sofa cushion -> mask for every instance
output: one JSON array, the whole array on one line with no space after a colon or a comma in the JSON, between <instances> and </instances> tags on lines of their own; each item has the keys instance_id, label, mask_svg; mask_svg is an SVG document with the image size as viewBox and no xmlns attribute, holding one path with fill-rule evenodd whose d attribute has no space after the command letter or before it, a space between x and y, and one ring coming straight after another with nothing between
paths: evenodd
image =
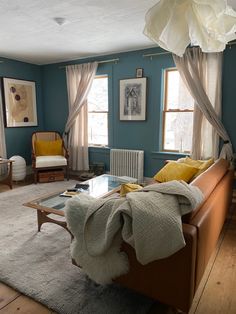
<instances>
[{"instance_id":1,"label":"sofa cushion","mask_svg":"<svg viewBox=\"0 0 236 314\"><path fill-rule=\"evenodd\" d=\"M66 158L60 155L56 155L54 156L37 156L36 159L36 168L54 167L61 166L65 166L67 165L67 161Z\"/></svg>"}]
</instances>

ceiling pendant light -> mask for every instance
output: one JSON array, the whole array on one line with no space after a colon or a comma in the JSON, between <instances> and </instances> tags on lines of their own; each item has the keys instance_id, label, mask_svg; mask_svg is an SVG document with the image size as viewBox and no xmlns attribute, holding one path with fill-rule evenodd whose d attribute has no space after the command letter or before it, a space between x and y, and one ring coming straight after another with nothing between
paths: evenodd
<instances>
[{"instance_id":1,"label":"ceiling pendant light","mask_svg":"<svg viewBox=\"0 0 236 314\"><path fill-rule=\"evenodd\" d=\"M145 17L146 23L144 30L144 34L161 47L166 50L174 53L177 55L182 56L186 49L189 45L200 46L203 52L216 52L223 51L229 41L236 39L236 12L229 6L227 4L225 0L159 0L158 3L147 12Z\"/></svg>"}]
</instances>

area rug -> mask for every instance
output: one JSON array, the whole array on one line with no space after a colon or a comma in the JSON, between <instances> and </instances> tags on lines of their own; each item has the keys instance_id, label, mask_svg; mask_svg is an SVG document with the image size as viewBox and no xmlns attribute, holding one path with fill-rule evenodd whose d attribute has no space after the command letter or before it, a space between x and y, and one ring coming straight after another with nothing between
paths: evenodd
<instances>
[{"instance_id":1,"label":"area rug","mask_svg":"<svg viewBox=\"0 0 236 314\"><path fill-rule=\"evenodd\" d=\"M110 285L102 286L96 284L85 275L82 270L71 263L69 248L70 244L70 236L68 232L60 226L49 223L44 224L41 228L41 232L37 232L37 211L21 205L26 202L55 191L61 191L76 184L74 180L60 182L39 184L26 186L0 193L0 281L7 284L12 287L38 301L58 313L67 314L143 314L147 314L153 303L152 300L116 285Z\"/></svg>"}]
</instances>

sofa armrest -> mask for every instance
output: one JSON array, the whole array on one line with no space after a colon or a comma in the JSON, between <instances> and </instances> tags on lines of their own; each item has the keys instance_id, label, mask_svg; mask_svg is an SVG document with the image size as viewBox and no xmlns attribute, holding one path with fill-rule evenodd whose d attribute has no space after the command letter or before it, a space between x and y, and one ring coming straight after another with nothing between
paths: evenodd
<instances>
[{"instance_id":1,"label":"sofa armrest","mask_svg":"<svg viewBox=\"0 0 236 314\"><path fill-rule=\"evenodd\" d=\"M195 278L195 265L197 241L197 230L195 226L183 224L183 230L186 243L186 246L174 254L167 258L152 262L146 265L142 265L137 261L134 249L124 242L122 249L127 253L130 264L130 272L116 279L115 282L119 283L124 286L167 304L184 311L188 311L191 305L194 294Z\"/></svg>"},{"instance_id":2,"label":"sofa armrest","mask_svg":"<svg viewBox=\"0 0 236 314\"><path fill-rule=\"evenodd\" d=\"M222 178L214 190L201 207L189 223L197 228L198 238L197 260L196 271L196 289L200 282L203 275L208 262L216 246L219 236L224 224L230 205L232 197L233 171L228 171L226 175Z\"/></svg>"}]
</instances>

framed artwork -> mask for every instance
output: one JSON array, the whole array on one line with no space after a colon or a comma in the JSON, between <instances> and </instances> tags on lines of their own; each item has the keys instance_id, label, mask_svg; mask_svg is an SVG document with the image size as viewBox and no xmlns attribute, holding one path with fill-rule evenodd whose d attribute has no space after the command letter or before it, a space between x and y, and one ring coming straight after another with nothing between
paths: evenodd
<instances>
[{"instance_id":1,"label":"framed artwork","mask_svg":"<svg viewBox=\"0 0 236 314\"><path fill-rule=\"evenodd\" d=\"M120 120L141 121L146 119L146 94L147 78L136 78L120 80Z\"/></svg>"},{"instance_id":2,"label":"framed artwork","mask_svg":"<svg viewBox=\"0 0 236 314\"><path fill-rule=\"evenodd\" d=\"M37 126L37 118L36 99L36 95L35 82L17 79L9 78L2 78L3 88L3 100L5 108L5 127L18 127Z\"/></svg>"},{"instance_id":3,"label":"framed artwork","mask_svg":"<svg viewBox=\"0 0 236 314\"><path fill-rule=\"evenodd\" d=\"M136 77L139 78L143 77L143 69L141 68L137 68L136 71Z\"/></svg>"}]
</instances>

